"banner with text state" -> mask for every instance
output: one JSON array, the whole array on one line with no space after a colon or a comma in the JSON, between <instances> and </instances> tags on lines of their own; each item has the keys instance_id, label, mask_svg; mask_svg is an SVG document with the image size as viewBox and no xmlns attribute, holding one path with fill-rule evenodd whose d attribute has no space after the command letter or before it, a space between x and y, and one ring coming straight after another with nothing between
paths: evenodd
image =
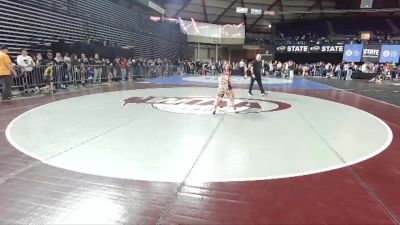
<instances>
[{"instance_id":1,"label":"banner with text state","mask_svg":"<svg viewBox=\"0 0 400 225\"><path fill-rule=\"evenodd\" d=\"M282 45L276 46L275 51L276 49L276 53L342 53L344 48L343 45L334 45L336 44L328 45L316 45L308 44L306 45Z\"/></svg>"},{"instance_id":2,"label":"banner with text state","mask_svg":"<svg viewBox=\"0 0 400 225\"><path fill-rule=\"evenodd\" d=\"M364 45L363 48L363 55L362 60L363 62L378 63L379 61L380 53L381 49L381 45Z\"/></svg>"}]
</instances>

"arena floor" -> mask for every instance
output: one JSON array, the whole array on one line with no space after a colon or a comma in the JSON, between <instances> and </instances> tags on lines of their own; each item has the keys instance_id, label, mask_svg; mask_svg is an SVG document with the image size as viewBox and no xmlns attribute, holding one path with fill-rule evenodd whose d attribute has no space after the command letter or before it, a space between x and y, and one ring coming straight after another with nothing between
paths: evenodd
<instances>
[{"instance_id":1,"label":"arena floor","mask_svg":"<svg viewBox=\"0 0 400 225\"><path fill-rule=\"evenodd\" d=\"M252 98L247 96L247 80L234 77L233 82L239 114L233 114L227 104L215 116L211 115L213 101L216 91L216 77L187 76L163 78L137 83L126 83L0 103L0 224L239 224L400 224L400 107L314 81L298 79L291 81L275 78L266 78L263 84L269 91L268 97L261 97L258 90Z\"/></svg>"}]
</instances>

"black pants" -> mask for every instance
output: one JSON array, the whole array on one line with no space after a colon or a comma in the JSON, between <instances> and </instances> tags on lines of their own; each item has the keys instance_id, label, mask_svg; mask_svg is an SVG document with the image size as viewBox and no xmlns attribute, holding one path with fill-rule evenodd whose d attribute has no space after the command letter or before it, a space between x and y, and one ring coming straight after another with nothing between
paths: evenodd
<instances>
[{"instance_id":1,"label":"black pants","mask_svg":"<svg viewBox=\"0 0 400 225\"><path fill-rule=\"evenodd\" d=\"M240 75L243 76L245 75L245 68L244 67L240 67Z\"/></svg>"},{"instance_id":2,"label":"black pants","mask_svg":"<svg viewBox=\"0 0 400 225\"><path fill-rule=\"evenodd\" d=\"M255 80L252 76L251 79L251 81L249 89L249 93L252 93L252 89L255 81L257 81L257 83L261 91L261 93L265 94L263 93L265 93L262 83L261 76L255 76Z\"/></svg>"},{"instance_id":3,"label":"black pants","mask_svg":"<svg viewBox=\"0 0 400 225\"><path fill-rule=\"evenodd\" d=\"M0 74L0 81L1 79L3 84L2 87L2 98L3 100L8 98L11 97L12 93L11 94L12 77L13 76L1 76Z\"/></svg>"}]
</instances>

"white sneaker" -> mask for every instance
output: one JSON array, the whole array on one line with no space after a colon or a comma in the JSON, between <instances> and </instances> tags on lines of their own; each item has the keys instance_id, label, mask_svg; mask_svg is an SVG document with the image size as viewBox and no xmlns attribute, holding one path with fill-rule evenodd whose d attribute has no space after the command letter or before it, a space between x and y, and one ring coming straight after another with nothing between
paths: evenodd
<instances>
[{"instance_id":1,"label":"white sneaker","mask_svg":"<svg viewBox=\"0 0 400 225\"><path fill-rule=\"evenodd\" d=\"M264 97L268 94L266 93L262 93L261 96Z\"/></svg>"},{"instance_id":2,"label":"white sneaker","mask_svg":"<svg viewBox=\"0 0 400 225\"><path fill-rule=\"evenodd\" d=\"M252 93L248 93L248 95L249 97L254 96Z\"/></svg>"}]
</instances>

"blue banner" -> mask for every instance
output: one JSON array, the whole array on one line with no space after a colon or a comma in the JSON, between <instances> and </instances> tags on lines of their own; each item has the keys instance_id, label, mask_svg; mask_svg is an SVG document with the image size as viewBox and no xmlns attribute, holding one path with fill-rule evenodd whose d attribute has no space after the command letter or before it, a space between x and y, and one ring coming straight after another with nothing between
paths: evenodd
<instances>
[{"instance_id":1,"label":"blue banner","mask_svg":"<svg viewBox=\"0 0 400 225\"><path fill-rule=\"evenodd\" d=\"M361 44L346 44L344 49L343 60L346 62L360 62L362 58L363 52L363 45Z\"/></svg>"},{"instance_id":2,"label":"blue banner","mask_svg":"<svg viewBox=\"0 0 400 225\"><path fill-rule=\"evenodd\" d=\"M400 49L400 45L382 45L379 62L382 63L388 63L386 62L393 63L399 63Z\"/></svg>"}]
</instances>

